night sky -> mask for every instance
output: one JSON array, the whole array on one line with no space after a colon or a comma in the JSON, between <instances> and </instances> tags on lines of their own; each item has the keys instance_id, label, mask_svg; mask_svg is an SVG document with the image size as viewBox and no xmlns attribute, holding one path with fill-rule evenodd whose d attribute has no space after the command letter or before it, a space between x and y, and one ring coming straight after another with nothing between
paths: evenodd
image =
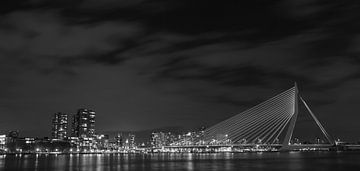
<instances>
[{"instance_id":1,"label":"night sky","mask_svg":"<svg viewBox=\"0 0 360 171\"><path fill-rule=\"evenodd\" d=\"M299 84L300 92L329 133L346 140L360 140L360 105L360 3L356 0L337 1L321 0L253 0L249 1L233 0L223 1L201 0L1 0L0 8L0 132L5 133L10 130L19 130L21 136L50 136L51 118L55 112L75 113L78 108L90 108L97 112L96 125L97 131L136 131L167 127L179 127L188 129L203 126L210 126L236 114L292 87L295 81Z\"/></svg>"}]
</instances>

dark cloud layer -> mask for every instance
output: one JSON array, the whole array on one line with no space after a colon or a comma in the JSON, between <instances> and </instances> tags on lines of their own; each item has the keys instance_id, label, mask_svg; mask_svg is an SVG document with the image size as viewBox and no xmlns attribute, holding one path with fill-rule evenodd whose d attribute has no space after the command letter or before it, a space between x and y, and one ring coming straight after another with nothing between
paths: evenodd
<instances>
[{"instance_id":1,"label":"dark cloud layer","mask_svg":"<svg viewBox=\"0 0 360 171\"><path fill-rule=\"evenodd\" d=\"M97 129L106 131L127 130L139 130L170 126L177 126L189 128L213 124L242 111L292 86L295 80L299 83L302 94L325 125L334 136L352 140L359 139L353 131L360 131L356 121L360 119L356 113L359 101L360 65L359 50L360 42L359 5L358 1L293 0L267 1L263 0L247 1L171 0L76 0L13 0L1 2L0 13L0 111L3 117L0 125L0 130L20 129L26 135L49 135L51 114L59 111L74 113L79 106L93 108L98 112Z\"/></svg>"}]
</instances>

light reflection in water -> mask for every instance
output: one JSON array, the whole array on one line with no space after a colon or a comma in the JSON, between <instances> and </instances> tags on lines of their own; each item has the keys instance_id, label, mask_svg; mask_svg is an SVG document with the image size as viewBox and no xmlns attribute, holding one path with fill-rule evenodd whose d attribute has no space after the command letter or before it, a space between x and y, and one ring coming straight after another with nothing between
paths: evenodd
<instances>
[{"instance_id":1,"label":"light reflection in water","mask_svg":"<svg viewBox=\"0 0 360 171\"><path fill-rule=\"evenodd\" d=\"M68 168L69 171L73 171L73 166L74 154L70 154L68 160L69 161Z\"/></svg>"},{"instance_id":2,"label":"light reflection in water","mask_svg":"<svg viewBox=\"0 0 360 171\"><path fill-rule=\"evenodd\" d=\"M4 168L5 164L5 161L6 155L0 155L0 168Z\"/></svg>"},{"instance_id":3,"label":"light reflection in water","mask_svg":"<svg viewBox=\"0 0 360 171\"><path fill-rule=\"evenodd\" d=\"M35 168L37 171L38 167L38 163L39 161L38 160L39 154L36 154L35 159Z\"/></svg>"},{"instance_id":4,"label":"light reflection in water","mask_svg":"<svg viewBox=\"0 0 360 171\"><path fill-rule=\"evenodd\" d=\"M344 170L353 169L360 170L358 162L360 159L360 152L346 152L342 153L330 152L309 152L303 153L299 152L297 153L226 153L212 154L208 153L200 154L185 153L181 154L96 154L78 155L79 154L68 155L0 155L0 170L70 170L90 171L107 170L123 170L121 171L133 170L137 171L144 170L165 170L163 171L180 170L188 171L197 170L203 171L212 170L222 170L226 171L241 170L327 170L331 171L341 167Z\"/></svg>"}]
</instances>

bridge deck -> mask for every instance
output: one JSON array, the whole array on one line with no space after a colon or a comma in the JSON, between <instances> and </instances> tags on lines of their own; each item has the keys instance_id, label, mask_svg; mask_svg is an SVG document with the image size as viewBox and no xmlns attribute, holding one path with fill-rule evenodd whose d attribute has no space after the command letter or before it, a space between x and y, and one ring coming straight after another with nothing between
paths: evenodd
<instances>
[{"instance_id":1,"label":"bridge deck","mask_svg":"<svg viewBox=\"0 0 360 171\"><path fill-rule=\"evenodd\" d=\"M228 144L224 145L195 145L177 146L164 146L164 148L214 148L231 147L245 147L243 148L250 147L270 147L279 148L283 146L282 144ZM334 147L334 145L330 144L299 144L295 145L290 145L289 147L293 148L291 149L306 148L327 148Z\"/></svg>"}]
</instances>

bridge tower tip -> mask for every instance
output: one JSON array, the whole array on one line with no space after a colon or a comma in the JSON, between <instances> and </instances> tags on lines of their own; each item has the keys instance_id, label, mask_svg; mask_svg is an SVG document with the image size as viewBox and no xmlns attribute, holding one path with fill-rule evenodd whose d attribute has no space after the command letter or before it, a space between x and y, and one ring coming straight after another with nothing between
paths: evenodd
<instances>
[{"instance_id":1,"label":"bridge tower tip","mask_svg":"<svg viewBox=\"0 0 360 171\"><path fill-rule=\"evenodd\" d=\"M297 92L298 92L298 85L296 81L294 82L294 86Z\"/></svg>"}]
</instances>

